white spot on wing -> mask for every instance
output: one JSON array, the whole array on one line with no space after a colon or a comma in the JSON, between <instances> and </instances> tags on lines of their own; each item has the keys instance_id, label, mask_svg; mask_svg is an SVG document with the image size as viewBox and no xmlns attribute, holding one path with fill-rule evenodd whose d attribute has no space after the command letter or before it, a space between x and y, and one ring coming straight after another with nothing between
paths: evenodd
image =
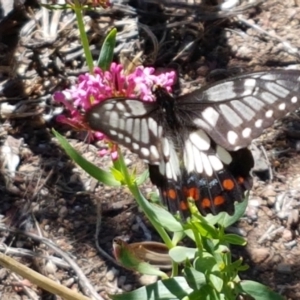
<instances>
[{"instance_id":1,"label":"white spot on wing","mask_svg":"<svg viewBox=\"0 0 300 300\"><path fill-rule=\"evenodd\" d=\"M139 145L136 143L132 143L132 147L134 150L138 150L139 149Z\"/></svg>"},{"instance_id":2,"label":"white spot on wing","mask_svg":"<svg viewBox=\"0 0 300 300\"><path fill-rule=\"evenodd\" d=\"M293 103L296 103L298 100L296 96L293 96L291 99L292 104Z\"/></svg>"},{"instance_id":3,"label":"white spot on wing","mask_svg":"<svg viewBox=\"0 0 300 300\"><path fill-rule=\"evenodd\" d=\"M271 118L273 115L273 110L269 110L265 113L265 117L267 118Z\"/></svg>"},{"instance_id":4,"label":"white spot on wing","mask_svg":"<svg viewBox=\"0 0 300 300\"><path fill-rule=\"evenodd\" d=\"M161 158L159 157L159 153L156 146L152 145L150 147L150 151L152 158L157 159Z\"/></svg>"},{"instance_id":5,"label":"white spot on wing","mask_svg":"<svg viewBox=\"0 0 300 300\"><path fill-rule=\"evenodd\" d=\"M207 155L202 152L200 152L200 154L204 170L207 175L208 176L212 176L213 172L213 170L209 160L207 156Z\"/></svg>"},{"instance_id":6,"label":"white spot on wing","mask_svg":"<svg viewBox=\"0 0 300 300\"><path fill-rule=\"evenodd\" d=\"M266 82L265 85L269 90L272 93L280 97L284 98L289 94L289 90L288 90L283 87L279 85L274 82Z\"/></svg>"},{"instance_id":7,"label":"white spot on wing","mask_svg":"<svg viewBox=\"0 0 300 300\"><path fill-rule=\"evenodd\" d=\"M193 163L195 170L193 170L199 173L203 173L203 164L201 160L201 154L202 152L198 150L195 146L192 146L193 150L193 155L189 158Z\"/></svg>"},{"instance_id":8,"label":"white spot on wing","mask_svg":"<svg viewBox=\"0 0 300 300\"><path fill-rule=\"evenodd\" d=\"M151 154L150 153L149 149L148 149L144 147L143 146L140 150L141 154L145 157L147 157Z\"/></svg>"},{"instance_id":9,"label":"white spot on wing","mask_svg":"<svg viewBox=\"0 0 300 300\"><path fill-rule=\"evenodd\" d=\"M216 151L217 157L224 163L228 165L229 164L232 162L232 158L229 152L222 147L218 145L217 144Z\"/></svg>"},{"instance_id":10,"label":"white spot on wing","mask_svg":"<svg viewBox=\"0 0 300 300\"><path fill-rule=\"evenodd\" d=\"M164 155L167 159L170 155L170 147L169 140L167 138L163 138L162 142L163 152Z\"/></svg>"},{"instance_id":11,"label":"white spot on wing","mask_svg":"<svg viewBox=\"0 0 300 300\"><path fill-rule=\"evenodd\" d=\"M262 126L263 120L262 119L258 119L257 121L256 119L255 126L256 128L260 128Z\"/></svg>"},{"instance_id":12,"label":"white spot on wing","mask_svg":"<svg viewBox=\"0 0 300 300\"><path fill-rule=\"evenodd\" d=\"M194 171L193 151L193 147L192 144L189 139L185 142L184 154L183 158L184 160L184 164L186 169L188 173L190 173Z\"/></svg>"},{"instance_id":13,"label":"white spot on wing","mask_svg":"<svg viewBox=\"0 0 300 300\"><path fill-rule=\"evenodd\" d=\"M125 110L124 109L124 104L120 101L119 100L116 104L117 109L121 111Z\"/></svg>"},{"instance_id":14,"label":"white spot on wing","mask_svg":"<svg viewBox=\"0 0 300 300\"><path fill-rule=\"evenodd\" d=\"M244 102L248 104L250 106L257 111L260 111L263 106L264 108L264 103L260 100L253 96L249 96L244 98Z\"/></svg>"},{"instance_id":15,"label":"white spot on wing","mask_svg":"<svg viewBox=\"0 0 300 300\"><path fill-rule=\"evenodd\" d=\"M210 101L217 102L225 100L236 97L236 93L234 91L234 82L232 81L228 81L214 85L207 89L208 90L203 91L204 97L205 98Z\"/></svg>"},{"instance_id":16,"label":"white spot on wing","mask_svg":"<svg viewBox=\"0 0 300 300\"><path fill-rule=\"evenodd\" d=\"M272 104L278 100L278 99L279 98L274 95L268 92L265 91L260 94L261 99L270 104Z\"/></svg>"},{"instance_id":17,"label":"white spot on wing","mask_svg":"<svg viewBox=\"0 0 300 300\"><path fill-rule=\"evenodd\" d=\"M255 87L256 83L256 80L252 78L248 78L250 79L246 79L244 83L244 86L247 87Z\"/></svg>"},{"instance_id":18,"label":"white spot on wing","mask_svg":"<svg viewBox=\"0 0 300 300\"><path fill-rule=\"evenodd\" d=\"M147 125L147 121L146 119L142 119L141 122L141 129L140 127L141 133L141 140L144 144L148 144L149 142L149 131Z\"/></svg>"},{"instance_id":19,"label":"white spot on wing","mask_svg":"<svg viewBox=\"0 0 300 300\"><path fill-rule=\"evenodd\" d=\"M245 138L249 138L251 134L251 130L252 132L251 128L245 128L242 132L242 136Z\"/></svg>"},{"instance_id":20,"label":"white spot on wing","mask_svg":"<svg viewBox=\"0 0 300 300\"><path fill-rule=\"evenodd\" d=\"M209 155L208 158L212 167L215 171L219 171L223 169L223 165L219 158L214 155Z\"/></svg>"},{"instance_id":21,"label":"white spot on wing","mask_svg":"<svg viewBox=\"0 0 300 300\"><path fill-rule=\"evenodd\" d=\"M110 131L109 129L109 134L113 136L116 136L117 135L117 131L111 129Z\"/></svg>"},{"instance_id":22,"label":"white spot on wing","mask_svg":"<svg viewBox=\"0 0 300 300\"><path fill-rule=\"evenodd\" d=\"M150 131L156 138L158 134L158 127L157 123L153 118L149 118L148 121L148 127Z\"/></svg>"},{"instance_id":23,"label":"white spot on wing","mask_svg":"<svg viewBox=\"0 0 300 300\"><path fill-rule=\"evenodd\" d=\"M134 119L134 124L133 128L132 133L133 138L137 141L140 141L141 128L140 127L141 124L140 119Z\"/></svg>"},{"instance_id":24,"label":"white spot on wing","mask_svg":"<svg viewBox=\"0 0 300 300\"><path fill-rule=\"evenodd\" d=\"M286 104L284 103L282 103L278 106L279 110L285 110L286 106Z\"/></svg>"},{"instance_id":25,"label":"white spot on wing","mask_svg":"<svg viewBox=\"0 0 300 300\"><path fill-rule=\"evenodd\" d=\"M232 145L234 145L235 144L238 137L238 135L233 131L228 131L227 136L228 142Z\"/></svg>"},{"instance_id":26,"label":"white spot on wing","mask_svg":"<svg viewBox=\"0 0 300 300\"><path fill-rule=\"evenodd\" d=\"M231 101L232 106L239 112L242 117L248 121L249 121L254 117L256 113L250 108L242 102L241 101L233 100L235 101Z\"/></svg>"},{"instance_id":27,"label":"white spot on wing","mask_svg":"<svg viewBox=\"0 0 300 300\"><path fill-rule=\"evenodd\" d=\"M130 134L132 133L133 129L133 120L131 117L130 119L126 119L126 121L125 130Z\"/></svg>"},{"instance_id":28,"label":"white spot on wing","mask_svg":"<svg viewBox=\"0 0 300 300\"><path fill-rule=\"evenodd\" d=\"M115 111L111 111L109 115L109 125L114 128L118 128L119 123L118 120L118 113Z\"/></svg>"},{"instance_id":29,"label":"white spot on wing","mask_svg":"<svg viewBox=\"0 0 300 300\"><path fill-rule=\"evenodd\" d=\"M210 146L210 139L206 133L202 130L197 130L199 131L192 132L189 136L190 141L200 150L208 150Z\"/></svg>"},{"instance_id":30,"label":"white spot on wing","mask_svg":"<svg viewBox=\"0 0 300 300\"><path fill-rule=\"evenodd\" d=\"M118 129L120 130L124 130L125 128L125 120L121 118L119 120L119 124Z\"/></svg>"},{"instance_id":31,"label":"white spot on wing","mask_svg":"<svg viewBox=\"0 0 300 300\"><path fill-rule=\"evenodd\" d=\"M202 116L207 123L214 127L216 125L219 118L219 113L212 107L208 107L202 112ZM198 120L196 118L196 120L194 122ZM196 125L198 125L197 123Z\"/></svg>"},{"instance_id":32,"label":"white spot on wing","mask_svg":"<svg viewBox=\"0 0 300 300\"><path fill-rule=\"evenodd\" d=\"M240 126L243 122L243 121L236 113L236 112L227 105L226 104L222 104L219 106L223 114L223 115L226 119L232 126L236 127Z\"/></svg>"}]
</instances>

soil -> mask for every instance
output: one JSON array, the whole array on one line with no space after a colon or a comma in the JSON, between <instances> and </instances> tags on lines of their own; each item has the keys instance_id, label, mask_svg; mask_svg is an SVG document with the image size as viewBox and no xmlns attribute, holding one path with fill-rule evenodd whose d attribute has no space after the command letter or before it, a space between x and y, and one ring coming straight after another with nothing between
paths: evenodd
<instances>
[{"instance_id":1,"label":"soil","mask_svg":"<svg viewBox=\"0 0 300 300\"><path fill-rule=\"evenodd\" d=\"M84 292L78 283L78 276L69 265L60 261L55 267L44 257L57 255L56 250L23 233L34 234L52 241L75 261L96 291L105 299L111 294L129 291L155 280L148 276L139 276L114 264L99 253L95 244L95 235L99 209L101 205L101 229L96 238L101 248L111 256L113 238L127 236L131 242L149 240L160 241L157 235L139 210L130 193L125 187L113 188L104 186L86 174L70 160L59 145L52 132L52 127L65 136L74 148L83 154L85 158L103 168L111 167L110 157L99 157L97 153L105 144L87 145L84 135L56 122L56 116L62 113L62 108L52 101L52 94L71 85L78 75L87 71L79 41L74 14L67 11L51 11L47 17L54 28L50 29L42 19L41 8L35 1L14 1L14 8L7 7L11 1L2 1L2 17L0 25L0 110L2 125L0 129L1 152L0 197L1 236L0 249L27 266L74 290ZM211 1L195 3L190 7L183 1L154 1L120 1L111 8L100 12L93 9L86 12L84 19L95 61L106 33L114 26L118 29L118 35L115 56L124 63L134 62L166 69L175 69L178 74L177 92L183 94L208 83L246 72L276 68L288 68L299 69L300 27L300 2L296 0L279 1L275 0L260 1L257 5L253 2L242 1L227 11L222 11ZM241 278L255 280L282 294L287 299L300 299L300 262L299 215L300 197L299 114L294 113L279 121L253 144L259 149L263 148L266 154L261 159L259 150L256 159L262 163L256 166L254 184L245 216L229 230L244 236L248 242L246 247L233 249L233 256L243 258L250 266L249 270L241 274ZM62 299L45 292L4 268L0 268L0 299ZM128 150L123 149L127 164L141 172L147 167ZM141 189L147 194L154 189L148 180Z\"/></svg>"}]
</instances>

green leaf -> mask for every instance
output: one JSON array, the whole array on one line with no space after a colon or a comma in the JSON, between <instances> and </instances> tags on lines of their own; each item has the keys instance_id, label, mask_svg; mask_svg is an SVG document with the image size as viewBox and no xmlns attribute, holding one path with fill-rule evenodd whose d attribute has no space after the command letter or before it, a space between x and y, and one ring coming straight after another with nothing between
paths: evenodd
<instances>
[{"instance_id":1,"label":"green leaf","mask_svg":"<svg viewBox=\"0 0 300 300\"><path fill-rule=\"evenodd\" d=\"M199 272L193 268L191 267L187 268L184 268L184 271L185 277L190 286L193 290L200 290L203 286L207 284L205 275L201 272Z\"/></svg>"},{"instance_id":2,"label":"green leaf","mask_svg":"<svg viewBox=\"0 0 300 300\"><path fill-rule=\"evenodd\" d=\"M58 140L60 144L73 161L74 161L84 170L90 175L97 180L109 186L121 186L120 182L115 179L113 175L109 172L105 171L91 163L84 158L69 144L67 140L56 131L53 129L53 133Z\"/></svg>"},{"instance_id":3,"label":"green leaf","mask_svg":"<svg viewBox=\"0 0 300 300\"><path fill-rule=\"evenodd\" d=\"M215 265L217 265L217 263L214 257L213 256L209 254L204 252L202 257L198 256L198 258L197 256L194 262L194 266L196 270L201 272L203 273L207 273L207 272L212 270Z\"/></svg>"},{"instance_id":4,"label":"green leaf","mask_svg":"<svg viewBox=\"0 0 300 300\"><path fill-rule=\"evenodd\" d=\"M175 277L170 279L162 280L150 285L142 287L134 291L117 295L110 295L111 299L116 300L169 300L182 299L190 294L193 290L189 286L185 278L183 277Z\"/></svg>"},{"instance_id":5,"label":"green leaf","mask_svg":"<svg viewBox=\"0 0 300 300\"><path fill-rule=\"evenodd\" d=\"M149 175L149 171L148 169L146 170L140 175L136 178L136 182L137 186L140 186L142 184L148 179Z\"/></svg>"},{"instance_id":6,"label":"green leaf","mask_svg":"<svg viewBox=\"0 0 300 300\"><path fill-rule=\"evenodd\" d=\"M245 198L241 203L235 203L235 211L234 215L230 216L225 212L223 212L216 216L214 216L210 214L204 218L212 225L218 224L226 228L230 226L239 220L244 214L246 210L248 203L248 199L249 193L246 193Z\"/></svg>"},{"instance_id":7,"label":"green leaf","mask_svg":"<svg viewBox=\"0 0 300 300\"><path fill-rule=\"evenodd\" d=\"M116 29L112 29L106 37L101 48L101 49L97 63L98 66L104 71L108 70L110 66L113 59L115 45L116 43L116 37L117 31Z\"/></svg>"},{"instance_id":8,"label":"green leaf","mask_svg":"<svg viewBox=\"0 0 300 300\"><path fill-rule=\"evenodd\" d=\"M219 276L213 273L212 272L209 276L209 279L211 283L218 292L220 293L223 287L223 283L224 283L222 278Z\"/></svg>"},{"instance_id":9,"label":"green leaf","mask_svg":"<svg viewBox=\"0 0 300 300\"><path fill-rule=\"evenodd\" d=\"M111 170L111 173L118 182L123 183L124 181L124 177L122 173L117 169L113 168L109 169Z\"/></svg>"},{"instance_id":10,"label":"green leaf","mask_svg":"<svg viewBox=\"0 0 300 300\"><path fill-rule=\"evenodd\" d=\"M284 300L284 297L272 291L267 287L257 282L247 280L243 280L240 284L240 286L241 290L252 297L256 300Z\"/></svg>"},{"instance_id":11,"label":"green leaf","mask_svg":"<svg viewBox=\"0 0 300 300\"><path fill-rule=\"evenodd\" d=\"M149 206L151 209L153 216L155 216L157 220L161 225L169 231L172 232L182 232L183 230L183 228L180 222L177 221L172 214L165 209L160 206L150 203L149 202Z\"/></svg>"},{"instance_id":12,"label":"green leaf","mask_svg":"<svg viewBox=\"0 0 300 300\"><path fill-rule=\"evenodd\" d=\"M200 234L202 236L207 238L211 238L213 239L218 237L218 231L215 227L210 224L203 218L198 221L192 220L194 226Z\"/></svg>"},{"instance_id":13,"label":"green leaf","mask_svg":"<svg viewBox=\"0 0 300 300\"><path fill-rule=\"evenodd\" d=\"M235 234L225 234L224 237L224 241L229 243L232 244L236 245L245 246L247 244L246 240L242 237L239 236Z\"/></svg>"},{"instance_id":14,"label":"green leaf","mask_svg":"<svg viewBox=\"0 0 300 300\"><path fill-rule=\"evenodd\" d=\"M195 248L190 248L181 246L177 246L170 249L169 254L170 256L175 262L180 263L186 260L186 259L190 260L194 259L195 255L198 250Z\"/></svg>"}]
</instances>

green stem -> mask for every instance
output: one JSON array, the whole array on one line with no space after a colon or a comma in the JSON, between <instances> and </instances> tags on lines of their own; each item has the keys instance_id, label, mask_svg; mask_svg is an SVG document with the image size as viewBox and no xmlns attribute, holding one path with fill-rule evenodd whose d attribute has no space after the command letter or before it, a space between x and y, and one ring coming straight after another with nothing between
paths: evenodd
<instances>
[{"instance_id":1,"label":"green stem","mask_svg":"<svg viewBox=\"0 0 300 300\"><path fill-rule=\"evenodd\" d=\"M144 198L136 184L131 178L127 168L124 162L124 159L120 150L118 152L118 158L123 176L124 176L124 180L129 189L135 198L138 204L142 209L145 214L164 242L169 249L170 249L174 246L169 236L165 230L156 219L156 218L152 216L151 209L147 200Z\"/></svg>"},{"instance_id":2,"label":"green stem","mask_svg":"<svg viewBox=\"0 0 300 300\"><path fill-rule=\"evenodd\" d=\"M83 20L82 7L78 0L74 0L74 4L73 8L75 12L75 13L80 34L80 36L85 55L86 60L89 70L90 73L93 74L93 71L94 67L92 55L89 46L89 44L86 32L85 31Z\"/></svg>"}]
</instances>

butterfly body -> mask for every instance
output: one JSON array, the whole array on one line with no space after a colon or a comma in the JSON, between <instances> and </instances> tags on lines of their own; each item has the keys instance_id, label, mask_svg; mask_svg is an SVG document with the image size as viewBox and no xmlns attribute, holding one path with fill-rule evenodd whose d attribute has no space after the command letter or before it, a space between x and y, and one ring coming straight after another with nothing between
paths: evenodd
<instances>
[{"instance_id":1,"label":"butterfly body","mask_svg":"<svg viewBox=\"0 0 300 300\"><path fill-rule=\"evenodd\" d=\"M114 98L106 100L92 107L85 115L85 120L91 129L103 132L113 141L127 147L149 164L150 177L153 183L158 186L164 203L173 214L179 210L184 218L189 215L188 203L189 199L193 199L198 210L204 215L208 213L216 214L222 211L226 211L231 215L234 211L234 202L243 200L245 191L250 189L252 185L250 171L254 164L252 155L247 148L253 139L258 137L264 129L272 125L274 121L299 107L300 77L300 71L294 70L276 70L272 71L252 73L221 81L175 99L163 89L158 87L155 91L157 102L145 102L135 99Z\"/></svg>"}]
</instances>

